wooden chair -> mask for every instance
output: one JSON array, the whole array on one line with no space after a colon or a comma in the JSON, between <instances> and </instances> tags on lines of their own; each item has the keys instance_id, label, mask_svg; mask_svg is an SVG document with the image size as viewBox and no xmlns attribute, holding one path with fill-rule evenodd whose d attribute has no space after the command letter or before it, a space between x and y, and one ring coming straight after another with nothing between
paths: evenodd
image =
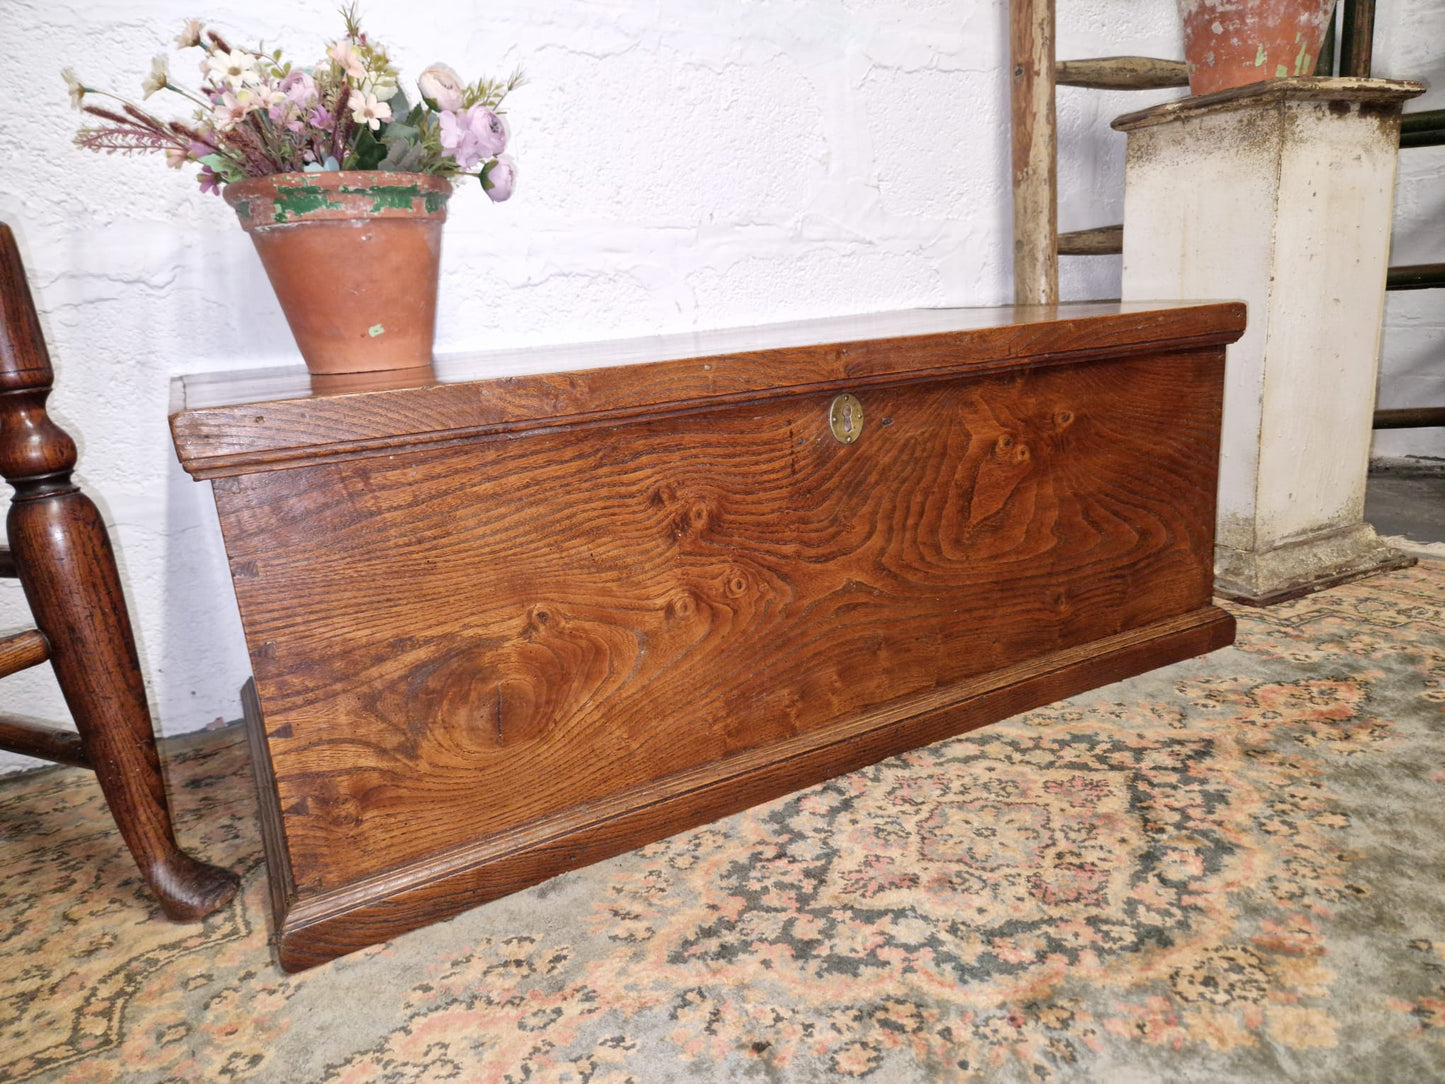
<instances>
[{"instance_id":1,"label":"wooden chair","mask_svg":"<svg viewBox=\"0 0 1445 1084\"><path fill-rule=\"evenodd\" d=\"M19 579L37 628L0 638L0 678L50 660L79 734L0 716L0 748L94 771L124 840L167 915L178 920L199 919L224 905L235 894L239 880L234 873L200 862L181 851L174 836L136 650L108 534L97 508L72 479L77 446L46 414L45 404L53 384L53 373L17 247L9 227L0 222L0 473L15 491L6 522L10 549L0 548L0 574Z\"/></svg>"}]
</instances>

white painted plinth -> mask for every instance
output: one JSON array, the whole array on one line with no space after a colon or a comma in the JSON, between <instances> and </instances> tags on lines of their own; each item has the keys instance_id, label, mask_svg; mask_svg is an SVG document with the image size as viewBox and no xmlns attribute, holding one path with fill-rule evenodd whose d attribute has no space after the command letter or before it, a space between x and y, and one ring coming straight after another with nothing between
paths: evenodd
<instances>
[{"instance_id":1,"label":"white painted plinth","mask_svg":"<svg viewBox=\"0 0 1445 1084\"><path fill-rule=\"evenodd\" d=\"M1216 544L1216 592L1226 597L1264 603L1403 562L1362 519L1388 258L1401 103L1424 91L1420 83L1313 77L1276 80L1210 95L1192 97L1116 119L1112 127L1127 132L1122 298L1244 299L1249 309L1249 329L1228 351Z\"/></svg>"}]
</instances>

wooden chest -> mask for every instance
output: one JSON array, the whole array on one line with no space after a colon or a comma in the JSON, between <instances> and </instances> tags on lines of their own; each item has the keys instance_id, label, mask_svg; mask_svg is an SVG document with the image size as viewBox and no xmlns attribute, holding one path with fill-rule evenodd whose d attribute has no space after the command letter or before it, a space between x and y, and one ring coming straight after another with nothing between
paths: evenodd
<instances>
[{"instance_id":1,"label":"wooden chest","mask_svg":"<svg viewBox=\"0 0 1445 1084\"><path fill-rule=\"evenodd\" d=\"M342 378L315 387L298 369L180 379L172 429L184 468L212 483L255 677L248 712L282 966L301 969L577 867L899 752L1232 641L1233 621L1209 601L1224 350L1244 329L1243 306L1151 304L984 310L926 310L463 359L421 376Z\"/></svg>"}]
</instances>

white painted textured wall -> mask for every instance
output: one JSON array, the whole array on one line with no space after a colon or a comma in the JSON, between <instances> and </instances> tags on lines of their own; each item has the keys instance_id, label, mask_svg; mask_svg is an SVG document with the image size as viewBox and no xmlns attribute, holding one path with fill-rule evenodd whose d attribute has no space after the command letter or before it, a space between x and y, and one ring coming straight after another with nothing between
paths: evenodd
<instances>
[{"instance_id":1,"label":"white painted textured wall","mask_svg":"<svg viewBox=\"0 0 1445 1084\"><path fill-rule=\"evenodd\" d=\"M466 187L453 200L444 246L438 352L584 340L916 306L1000 304L1010 299L1006 2L1001 0L457 0L444 4L362 0L363 21L412 78L430 61L444 59L468 77L525 66L532 83L508 100L520 181L513 201L497 207ZM54 414L81 439L81 477L112 523L158 726L173 735L236 716L247 665L208 490L177 467L165 425L169 378L179 373L290 362L297 355L250 245L225 205L155 159L96 157L69 145L76 124L58 71L72 65L88 84L133 90L188 16L203 17L238 40L281 45L297 62L310 62L340 27L333 1L262 0L212 8L159 0L0 0L0 101L0 216L17 230L58 374ZM1061 89L1061 226L1065 229L1120 220L1124 138L1107 128L1112 116L1173 95L1104 94ZM1060 56L1181 52L1170 0L1060 0ZM1401 28L1376 47L1382 74L1440 75L1441 0L1402 0L1389 15ZM1420 196L1400 197L1425 260L1445 258L1438 222L1444 192L1423 163L1411 173ZM0 685L0 711L56 720L65 716L47 667ZM1068 299L1118 295L1117 257L1066 260L1061 281ZM1415 359L1426 339L1439 343L1440 303L1430 297L1390 311L1406 328L1405 375L1419 383ZM0 582L0 629L28 622L17 585Z\"/></svg>"}]
</instances>

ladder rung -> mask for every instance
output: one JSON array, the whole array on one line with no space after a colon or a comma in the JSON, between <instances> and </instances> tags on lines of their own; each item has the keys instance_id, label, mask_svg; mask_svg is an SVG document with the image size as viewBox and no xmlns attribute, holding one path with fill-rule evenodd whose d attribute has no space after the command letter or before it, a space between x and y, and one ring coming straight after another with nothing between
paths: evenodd
<instances>
[{"instance_id":1,"label":"ladder rung","mask_svg":"<svg viewBox=\"0 0 1445 1084\"><path fill-rule=\"evenodd\" d=\"M0 678L40 664L49 659L49 645L44 635L37 630L32 629L0 638Z\"/></svg>"},{"instance_id":2,"label":"ladder rung","mask_svg":"<svg viewBox=\"0 0 1445 1084\"><path fill-rule=\"evenodd\" d=\"M1374 411L1373 429L1395 429L1445 427L1445 407L1425 407L1421 408L1386 409Z\"/></svg>"},{"instance_id":3,"label":"ladder rung","mask_svg":"<svg viewBox=\"0 0 1445 1084\"><path fill-rule=\"evenodd\" d=\"M1387 290L1404 290L1438 288L1445 285L1445 263L1409 265L1389 268L1387 275Z\"/></svg>"},{"instance_id":4,"label":"ladder rung","mask_svg":"<svg viewBox=\"0 0 1445 1084\"><path fill-rule=\"evenodd\" d=\"M79 734L72 731L64 731L0 715L0 749L76 767L90 768L91 764L84 752Z\"/></svg>"},{"instance_id":5,"label":"ladder rung","mask_svg":"<svg viewBox=\"0 0 1445 1084\"><path fill-rule=\"evenodd\" d=\"M1123 225L1112 225L1084 230L1059 233L1057 240L1057 250L1060 255L1099 255L1120 254L1122 251Z\"/></svg>"},{"instance_id":6,"label":"ladder rung","mask_svg":"<svg viewBox=\"0 0 1445 1084\"><path fill-rule=\"evenodd\" d=\"M1401 148L1425 146L1434 146L1445 144L1445 109L1436 109L1402 114L1400 144Z\"/></svg>"},{"instance_id":7,"label":"ladder rung","mask_svg":"<svg viewBox=\"0 0 1445 1084\"><path fill-rule=\"evenodd\" d=\"M1055 84L1100 89L1139 90L1188 86L1188 76L1185 62L1133 56L1122 56L1063 61L1055 63Z\"/></svg>"}]
</instances>

